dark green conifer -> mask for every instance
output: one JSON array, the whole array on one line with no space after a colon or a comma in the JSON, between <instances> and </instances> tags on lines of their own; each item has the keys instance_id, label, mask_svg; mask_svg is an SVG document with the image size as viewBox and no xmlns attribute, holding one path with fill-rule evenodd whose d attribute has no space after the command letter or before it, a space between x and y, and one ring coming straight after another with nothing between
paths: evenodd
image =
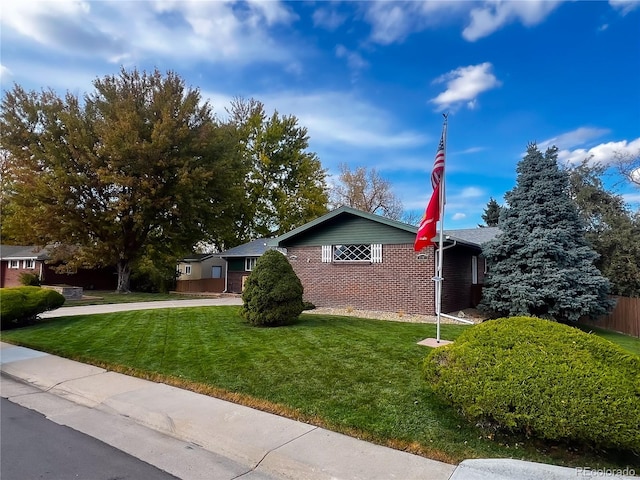
<instances>
[{"instance_id":1,"label":"dark green conifer","mask_svg":"<svg viewBox=\"0 0 640 480\"><path fill-rule=\"evenodd\" d=\"M568 194L568 174L557 166L557 147L552 147L542 154L535 144L529 144L525 158L517 166L517 185L504 196L508 207L502 209L498 223L503 233L483 246L483 252L489 264L489 272L483 291L482 307L503 316L530 315L564 321L576 321L583 316L596 316L609 312L613 302L608 298L609 283L593 264L598 256L585 239L582 221L575 204Z\"/></svg>"}]
</instances>

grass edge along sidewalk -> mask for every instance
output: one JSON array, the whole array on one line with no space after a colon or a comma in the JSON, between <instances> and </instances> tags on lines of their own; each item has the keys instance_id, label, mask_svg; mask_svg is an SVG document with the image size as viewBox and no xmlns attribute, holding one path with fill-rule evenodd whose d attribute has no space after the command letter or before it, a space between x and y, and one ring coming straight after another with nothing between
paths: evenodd
<instances>
[{"instance_id":1,"label":"grass edge along sidewalk","mask_svg":"<svg viewBox=\"0 0 640 480\"><path fill-rule=\"evenodd\" d=\"M317 425L366 440L451 463L467 458L514 458L567 466L589 465L594 468L628 466L612 454L576 451L561 445L542 444L519 436L500 435L490 430L468 425L432 395L421 377L421 364L428 351L415 343L435 333L435 325L407 324L349 317L303 315L297 325L271 329L250 327L238 316L238 307L208 307L202 308L140 311L55 319L27 328L4 332L2 340L144 378L207 394ZM443 338L454 339L467 327L443 324Z\"/></svg>"}]
</instances>

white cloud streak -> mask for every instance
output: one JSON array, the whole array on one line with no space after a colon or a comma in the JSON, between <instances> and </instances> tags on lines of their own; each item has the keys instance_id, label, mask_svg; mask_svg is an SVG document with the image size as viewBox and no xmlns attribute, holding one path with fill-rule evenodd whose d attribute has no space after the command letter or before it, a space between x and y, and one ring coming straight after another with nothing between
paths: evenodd
<instances>
[{"instance_id":1,"label":"white cloud streak","mask_svg":"<svg viewBox=\"0 0 640 480\"><path fill-rule=\"evenodd\" d=\"M528 0L526 1L491 1L483 2L481 6L472 9L470 13L470 23L462 32L463 37L467 40L472 42L489 35L511 23L519 22L528 27L534 26L544 21L552 11L556 9L562 2L557 0Z\"/></svg>"},{"instance_id":2,"label":"white cloud streak","mask_svg":"<svg viewBox=\"0 0 640 480\"><path fill-rule=\"evenodd\" d=\"M603 165L608 165L615 161L618 155L640 155L640 137L630 141L625 140L614 142L609 142L600 144L588 149L562 150L558 151L558 158L561 163L565 163L571 165L576 165L587 159L591 162L595 163L599 163Z\"/></svg>"},{"instance_id":3,"label":"white cloud streak","mask_svg":"<svg viewBox=\"0 0 640 480\"><path fill-rule=\"evenodd\" d=\"M88 57L98 57L113 63L138 62L142 59L152 59L160 55L177 60L195 60L205 58L212 61L246 64L253 61L285 63L292 61L291 48L281 44L270 34L270 27L291 25L297 18L283 2L190 1L164 0L132 2L94 2L65 0L49 1L35 0L26 2L7 2L3 4L2 27L39 45L44 45L60 53Z\"/></svg>"},{"instance_id":4,"label":"white cloud streak","mask_svg":"<svg viewBox=\"0 0 640 480\"><path fill-rule=\"evenodd\" d=\"M609 133L608 129L589 127L581 127L574 130L543 141L538 144L539 149L543 151L554 145L561 150L565 150L586 144L593 140Z\"/></svg>"},{"instance_id":5,"label":"white cloud streak","mask_svg":"<svg viewBox=\"0 0 640 480\"><path fill-rule=\"evenodd\" d=\"M458 106L462 103L466 102L469 108L475 108L478 96L482 93L488 90L499 87L501 83L491 72L492 68L492 64L486 61L485 63L458 68L449 72L434 80L434 83L446 83L447 89L434 98L429 101L435 104L438 109L445 109L451 107Z\"/></svg>"}]
</instances>

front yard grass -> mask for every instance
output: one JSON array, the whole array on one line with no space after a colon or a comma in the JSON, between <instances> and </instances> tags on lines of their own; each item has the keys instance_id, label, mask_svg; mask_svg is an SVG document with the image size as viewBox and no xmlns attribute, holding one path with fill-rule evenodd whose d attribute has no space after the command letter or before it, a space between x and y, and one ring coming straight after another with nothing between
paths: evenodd
<instances>
[{"instance_id":1,"label":"front yard grass","mask_svg":"<svg viewBox=\"0 0 640 480\"><path fill-rule=\"evenodd\" d=\"M421 377L421 364L429 349L415 343L435 334L435 325L404 323L304 313L295 325L277 328L258 328L247 325L238 314L238 306L137 311L48 320L31 327L3 332L2 340L115 370L209 394L318 425L364 439L451 463L456 463L466 458L515 458L561 465L617 468L640 464L637 458L621 458L614 452L579 452L571 447L541 443L517 436L500 435L467 424L432 395ZM442 325L442 338L454 340L467 326Z\"/></svg>"}]
</instances>

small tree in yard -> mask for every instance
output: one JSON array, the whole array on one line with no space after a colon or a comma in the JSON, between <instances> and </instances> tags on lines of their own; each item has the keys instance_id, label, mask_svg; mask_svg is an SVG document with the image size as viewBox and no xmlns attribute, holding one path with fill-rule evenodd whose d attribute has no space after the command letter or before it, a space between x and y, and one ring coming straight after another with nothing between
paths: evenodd
<instances>
[{"instance_id":1,"label":"small tree in yard","mask_svg":"<svg viewBox=\"0 0 640 480\"><path fill-rule=\"evenodd\" d=\"M502 235L484 245L483 252L489 264L489 273L485 283L481 307L503 316L525 315L550 318L560 321L576 321L582 316L596 316L607 313L614 303L608 298L609 283L593 264L598 255L588 244L577 207L568 194L568 173L559 169L557 162L557 150L554 146L542 154L535 144L531 144L517 169L518 175L516 187L504 196L509 207L502 209L499 220Z\"/></svg>"},{"instance_id":2,"label":"small tree in yard","mask_svg":"<svg viewBox=\"0 0 640 480\"><path fill-rule=\"evenodd\" d=\"M303 292L302 284L285 256L277 251L271 250L266 252L260 257L248 279L242 297L244 303L240 313L250 324L258 326L277 326L292 323L304 309L302 298Z\"/></svg>"}]
</instances>

